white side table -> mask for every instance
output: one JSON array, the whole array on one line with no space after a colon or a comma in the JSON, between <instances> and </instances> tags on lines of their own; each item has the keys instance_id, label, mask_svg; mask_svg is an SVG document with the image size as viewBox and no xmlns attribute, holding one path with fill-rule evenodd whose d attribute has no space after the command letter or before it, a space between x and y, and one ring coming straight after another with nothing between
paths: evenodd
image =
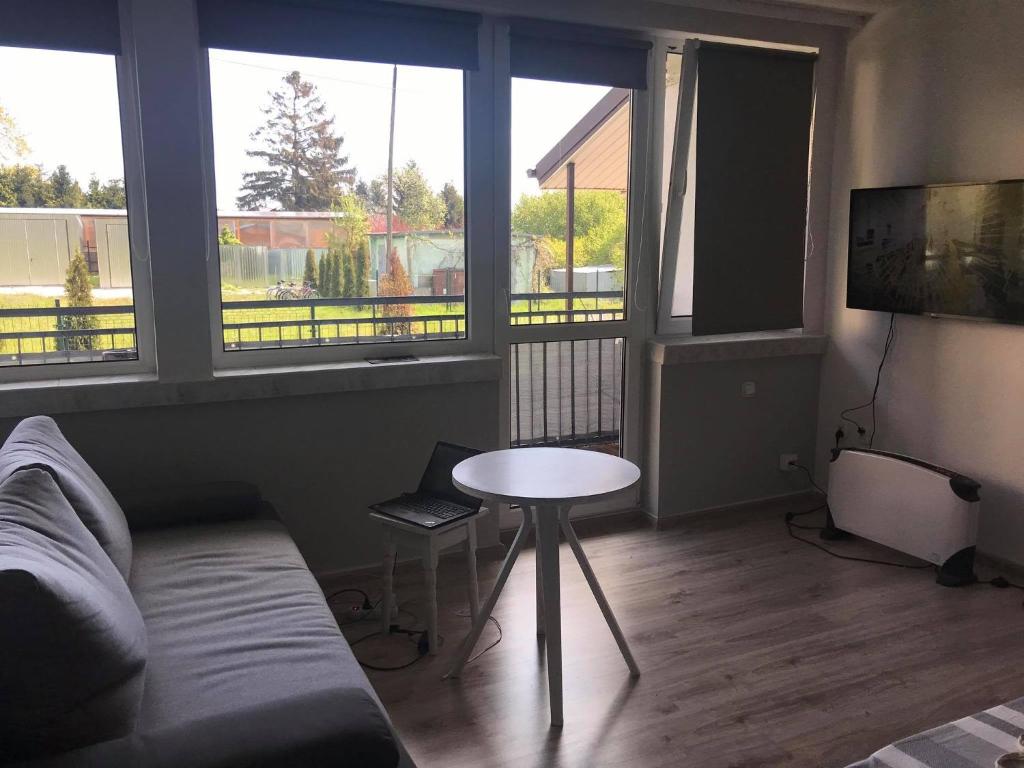
<instances>
[{"instance_id":1,"label":"white side table","mask_svg":"<svg viewBox=\"0 0 1024 768\"><path fill-rule=\"evenodd\" d=\"M476 560L477 538L477 521L488 512L483 506L476 515L434 528L425 528L372 511L369 516L382 525L384 541L382 621L382 633L389 634L394 601L393 584L393 571L399 545L407 547L420 555L425 575L425 587L428 603L427 628L430 655L436 655L439 649L437 611L437 583L436 574L439 555L442 550L462 542L466 557L468 584L468 598L471 617L476 620L479 602Z\"/></svg>"},{"instance_id":2,"label":"white side table","mask_svg":"<svg viewBox=\"0 0 1024 768\"><path fill-rule=\"evenodd\" d=\"M523 515L520 527L498 575L492 592L477 615L447 676L458 677L492 611L531 528L535 527L537 535L537 633L545 637L551 720L553 726L563 725L559 545L559 529L563 533L581 568L631 674L638 677L640 672L626 640L570 523L569 512L573 505L607 498L635 486L640 481L640 470L634 464L614 456L578 449L539 447L510 449L480 454L459 463L453 470L453 483L461 491L480 498L520 505Z\"/></svg>"}]
</instances>

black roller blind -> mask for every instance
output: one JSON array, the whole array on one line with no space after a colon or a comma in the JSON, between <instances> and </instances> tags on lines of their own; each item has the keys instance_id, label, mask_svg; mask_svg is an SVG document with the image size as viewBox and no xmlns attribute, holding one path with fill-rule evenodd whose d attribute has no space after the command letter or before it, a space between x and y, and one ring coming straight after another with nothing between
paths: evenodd
<instances>
[{"instance_id":1,"label":"black roller blind","mask_svg":"<svg viewBox=\"0 0 1024 768\"><path fill-rule=\"evenodd\" d=\"M479 14L370 0L197 0L201 43L207 47L270 53L473 70L478 68L478 28L481 20Z\"/></svg>"},{"instance_id":2,"label":"black roller blind","mask_svg":"<svg viewBox=\"0 0 1024 768\"><path fill-rule=\"evenodd\" d=\"M512 76L525 78L600 85L640 90L647 88L647 60L651 44L646 41L627 37L619 33L599 28L528 21L515 21L510 26L510 67Z\"/></svg>"},{"instance_id":3,"label":"black roller blind","mask_svg":"<svg viewBox=\"0 0 1024 768\"><path fill-rule=\"evenodd\" d=\"M815 56L767 49L702 43L698 50L694 256L693 334L714 334L802 327L802 317L809 148L813 101Z\"/></svg>"},{"instance_id":4,"label":"black roller blind","mask_svg":"<svg viewBox=\"0 0 1024 768\"><path fill-rule=\"evenodd\" d=\"M120 54L121 48L118 4L117 0L33 0L29 2L6 3L0 17L0 45L114 54Z\"/></svg>"}]
</instances>

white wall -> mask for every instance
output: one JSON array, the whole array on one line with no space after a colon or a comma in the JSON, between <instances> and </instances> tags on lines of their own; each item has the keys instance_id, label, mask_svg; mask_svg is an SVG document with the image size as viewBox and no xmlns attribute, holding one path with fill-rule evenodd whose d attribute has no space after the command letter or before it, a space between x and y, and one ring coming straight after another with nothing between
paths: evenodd
<instances>
[{"instance_id":1,"label":"white wall","mask_svg":"<svg viewBox=\"0 0 1024 768\"><path fill-rule=\"evenodd\" d=\"M826 325L831 341L823 368L817 451L819 480L825 481L827 454L842 408L868 401L889 319L885 314L845 309L849 190L855 187L1024 178L1024 4L1017 0L910 0L877 16L849 41L844 99L836 143ZM897 315L897 340L883 375L878 404L879 433L874 447L915 455L965 473L982 482L982 515L979 548L992 555L1024 564L1024 414L1020 405L1024 390L1024 327Z\"/></svg>"}]
</instances>

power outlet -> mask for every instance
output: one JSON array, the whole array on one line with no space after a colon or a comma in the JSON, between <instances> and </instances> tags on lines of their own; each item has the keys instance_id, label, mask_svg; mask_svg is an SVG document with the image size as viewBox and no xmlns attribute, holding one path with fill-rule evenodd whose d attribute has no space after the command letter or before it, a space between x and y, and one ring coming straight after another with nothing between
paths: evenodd
<instances>
[{"instance_id":1,"label":"power outlet","mask_svg":"<svg viewBox=\"0 0 1024 768\"><path fill-rule=\"evenodd\" d=\"M779 470L783 472L790 472L798 470L795 464L799 463L799 458L798 454L792 453L785 453L779 455Z\"/></svg>"}]
</instances>

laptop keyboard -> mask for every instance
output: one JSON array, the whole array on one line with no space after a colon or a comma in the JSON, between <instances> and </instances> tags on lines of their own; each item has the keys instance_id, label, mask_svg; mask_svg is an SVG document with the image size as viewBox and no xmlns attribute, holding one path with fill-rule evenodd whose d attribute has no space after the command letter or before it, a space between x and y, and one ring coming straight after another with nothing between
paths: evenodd
<instances>
[{"instance_id":1,"label":"laptop keyboard","mask_svg":"<svg viewBox=\"0 0 1024 768\"><path fill-rule=\"evenodd\" d=\"M416 505L417 511L423 512L434 516L443 520L449 520L466 514L466 508L444 501L433 499L422 499Z\"/></svg>"}]
</instances>

